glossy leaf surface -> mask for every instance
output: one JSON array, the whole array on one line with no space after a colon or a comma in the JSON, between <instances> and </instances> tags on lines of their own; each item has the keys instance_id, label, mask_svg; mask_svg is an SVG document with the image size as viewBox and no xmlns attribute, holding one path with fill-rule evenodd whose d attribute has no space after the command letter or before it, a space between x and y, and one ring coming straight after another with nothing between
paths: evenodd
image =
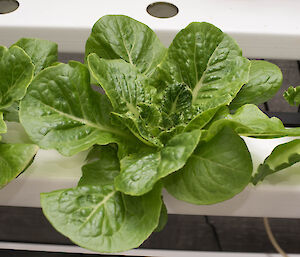
<instances>
[{"instance_id":1,"label":"glossy leaf surface","mask_svg":"<svg viewBox=\"0 0 300 257\"><path fill-rule=\"evenodd\" d=\"M27 88L31 81L33 77L34 71L34 66L31 61L30 57L20 48L16 46L14 46L8 49L2 47L2 56L0 60L0 109L8 107L15 101L19 100L23 98L26 92Z\"/></svg>"},{"instance_id":2,"label":"glossy leaf surface","mask_svg":"<svg viewBox=\"0 0 300 257\"><path fill-rule=\"evenodd\" d=\"M110 146L95 146L89 153L87 158L89 162L82 167L82 176L77 186L92 185L99 186L110 185L114 183L114 178L119 174L120 168L119 160L117 156L116 149Z\"/></svg>"},{"instance_id":3,"label":"glossy leaf surface","mask_svg":"<svg viewBox=\"0 0 300 257\"><path fill-rule=\"evenodd\" d=\"M122 59L131 64L137 67L139 71L147 76L150 75L161 61L165 54L166 50L159 40L155 33L147 26L129 17L121 15L107 15L98 20L93 27L91 34L86 43L86 57L91 53L95 53L100 57L106 59Z\"/></svg>"},{"instance_id":4,"label":"glossy leaf surface","mask_svg":"<svg viewBox=\"0 0 300 257\"><path fill-rule=\"evenodd\" d=\"M201 134L201 130L195 130L191 132L178 134L168 141L168 143L160 150L150 148L146 151L133 154L121 160L121 173L115 178L115 185L118 190L130 195L141 195L150 191L158 180L174 172L183 166L196 147L200 139Z\"/></svg>"},{"instance_id":5,"label":"glossy leaf surface","mask_svg":"<svg viewBox=\"0 0 300 257\"><path fill-rule=\"evenodd\" d=\"M122 60L109 60L101 59L95 54L91 54L88 58L88 65L91 72L93 76L105 91L109 98L115 111L120 113L124 113L130 110L134 115L138 116L137 108L137 104L141 103L146 101L147 95L143 84L145 80L145 77L139 73L139 71L131 65Z\"/></svg>"},{"instance_id":6,"label":"glossy leaf surface","mask_svg":"<svg viewBox=\"0 0 300 257\"><path fill-rule=\"evenodd\" d=\"M188 85L192 91L193 97L193 104L198 106L203 111L221 105L230 103L240 89L248 80L248 76L250 65L249 61L243 57L240 49L237 45L234 40L217 28L208 23L200 23L194 22L178 33L168 49L167 54L163 61L158 67L157 72L153 75L157 83L157 87L166 87L167 84L181 83Z\"/></svg>"},{"instance_id":7,"label":"glossy leaf surface","mask_svg":"<svg viewBox=\"0 0 300 257\"><path fill-rule=\"evenodd\" d=\"M76 62L71 62L68 64L62 64L48 68L41 72L35 78L31 85L25 98L21 101L20 108L20 120L30 138L42 148L47 149L56 149L61 153L65 155L71 155L89 148L95 144L105 144L118 141L117 137L128 136L125 132L113 127L110 123L110 117L111 107L109 102L105 96L93 91L90 87L88 69L83 65Z\"/></svg>"},{"instance_id":8,"label":"glossy leaf surface","mask_svg":"<svg viewBox=\"0 0 300 257\"><path fill-rule=\"evenodd\" d=\"M28 167L36 153L38 149L37 145L27 144L5 144L1 143L0 146L0 188L4 186L8 183L15 178Z\"/></svg>"},{"instance_id":9,"label":"glossy leaf surface","mask_svg":"<svg viewBox=\"0 0 300 257\"><path fill-rule=\"evenodd\" d=\"M31 59L31 60L35 67L35 71L34 74L36 75L43 69L50 66L57 61L58 48L56 43L46 40L39 39L35 38L23 38L19 40L13 45L15 45L23 49Z\"/></svg>"},{"instance_id":10,"label":"glossy leaf surface","mask_svg":"<svg viewBox=\"0 0 300 257\"><path fill-rule=\"evenodd\" d=\"M250 181L253 168L250 154L244 141L233 131L229 128L225 127L212 139L208 143L200 142L200 143L183 168L175 173L170 175L164 180L164 184L169 193L178 199L195 204L212 204L226 200L241 192Z\"/></svg>"},{"instance_id":11,"label":"glossy leaf surface","mask_svg":"<svg viewBox=\"0 0 300 257\"><path fill-rule=\"evenodd\" d=\"M250 70L248 83L243 86L234 99L230 105L230 109L236 109L240 107L245 104L254 104L258 105L267 101L273 97L279 89L282 83L282 74L280 69L276 65L266 61L258 60L252 60Z\"/></svg>"},{"instance_id":12,"label":"glossy leaf surface","mask_svg":"<svg viewBox=\"0 0 300 257\"><path fill-rule=\"evenodd\" d=\"M270 118L261 111L257 106L249 104L241 107L237 110L235 114L228 114L218 120L212 122L208 129L206 139L207 141L216 135L223 127L228 126L235 130L234 131L240 135L245 136L260 138L270 138L288 136L296 136L300 135L300 128L295 128L287 129L278 118L274 117Z\"/></svg>"},{"instance_id":13,"label":"glossy leaf surface","mask_svg":"<svg viewBox=\"0 0 300 257\"><path fill-rule=\"evenodd\" d=\"M108 149L105 147L97 161L84 166L84 174L79 187L55 191L50 193L43 193L41 196L41 203L44 213L48 219L56 229L77 244L91 250L101 252L118 252L137 247L152 233L159 223L160 212L162 203L161 200L161 185L157 186L149 193L139 197L128 196L116 191L110 180L113 176L111 168L107 169L107 163L105 159ZM89 177L95 172L105 178L103 183L100 176L97 179L97 186L93 180L94 175ZM114 159L112 163L116 164L118 159L111 156Z\"/></svg>"}]
</instances>

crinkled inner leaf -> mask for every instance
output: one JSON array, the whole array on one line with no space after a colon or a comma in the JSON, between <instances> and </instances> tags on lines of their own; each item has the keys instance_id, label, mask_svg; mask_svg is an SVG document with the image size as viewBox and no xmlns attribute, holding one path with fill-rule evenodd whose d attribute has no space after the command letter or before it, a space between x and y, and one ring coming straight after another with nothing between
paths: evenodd
<instances>
[{"instance_id":1,"label":"crinkled inner leaf","mask_svg":"<svg viewBox=\"0 0 300 257\"><path fill-rule=\"evenodd\" d=\"M180 124L184 124L192 116L192 92L187 86L180 84L172 84L167 87L163 95L162 104L161 102L162 121L161 126L166 129L169 129L176 126Z\"/></svg>"},{"instance_id":2,"label":"crinkled inner leaf","mask_svg":"<svg viewBox=\"0 0 300 257\"><path fill-rule=\"evenodd\" d=\"M145 115L145 109L140 109L139 104L145 104L150 103L151 95L150 96L151 89L145 85L145 76L140 73L136 68L122 60L110 60L100 59L95 53L88 56L88 64L93 76L105 91L109 98L115 111L114 115L137 137L146 144L160 146L161 144L158 139L152 135L152 129L146 125L146 121L144 121L141 115Z\"/></svg>"}]
</instances>

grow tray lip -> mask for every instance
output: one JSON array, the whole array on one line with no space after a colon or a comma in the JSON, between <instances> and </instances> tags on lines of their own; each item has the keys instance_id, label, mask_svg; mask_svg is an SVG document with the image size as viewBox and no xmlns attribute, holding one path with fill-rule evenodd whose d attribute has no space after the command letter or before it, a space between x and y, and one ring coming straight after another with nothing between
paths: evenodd
<instances>
[{"instance_id":1,"label":"grow tray lip","mask_svg":"<svg viewBox=\"0 0 300 257\"><path fill-rule=\"evenodd\" d=\"M256 1L241 1L231 0L223 1L213 0L209 1L187 0L183 1L171 0L166 1L178 6L179 14L169 19L161 19L150 16L146 10L147 6L153 3L153 0L132 0L130 6L127 1L111 0L106 2L104 7L102 2L97 0L81 1L64 1L54 0L50 1L28 0L19 0L20 7L14 12L0 16L0 34L7 36L0 39L0 45L10 45L22 37L37 37L51 40L58 43L62 52L84 52L84 44L94 23L101 17L107 14L124 14L143 22L155 31L165 45L169 45L172 39L178 31L193 21L204 21L214 24L235 38L247 57L254 58L263 58L300 59L300 17L298 13L300 2L293 0L261 0L258 8ZM272 11L268 10L272 5Z\"/></svg>"},{"instance_id":2,"label":"grow tray lip","mask_svg":"<svg viewBox=\"0 0 300 257\"><path fill-rule=\"evenodd\" d=\"M298 203L300 199L300 179L299 164L293 166L266 178L265 181L256 186L250 185L243 191L231 199L223 202L212 205L194 205L177 200L164 191L164 199L169 213L174 214L209 215L261 217L263 216L270 217L300 218L300 206ZM72 187L76 185L81 175L81 167L84 162L87 152L82 152L71 157L65 157L61 155L54 150L39 150L33 164L21 175L1 190L0 199L0 205L12 206L35 207L40 207L40 192L48 192L59 189ZM273 139L261 139L247 138L243 137L250 151L255 169L271 152L276 145L287 142L293 139L289 137Z\"/></svg>"}]
</instances>

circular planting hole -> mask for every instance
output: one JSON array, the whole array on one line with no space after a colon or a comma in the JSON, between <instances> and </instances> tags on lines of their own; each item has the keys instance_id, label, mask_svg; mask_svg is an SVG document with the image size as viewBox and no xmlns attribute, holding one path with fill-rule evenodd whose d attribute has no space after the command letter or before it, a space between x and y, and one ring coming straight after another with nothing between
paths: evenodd
<instances>
[{"instance_id":1,"label":"circular planting hole","mask_svg":"<svg viewBox=\"0 0 300 257\"><path fill-rule=\"evenodd\" d=\"M147 7L147 12L152 16L159 18L168 18L173 17L178 14L179 11L177 7L173 4L165 2L154 2Z\"/></svg>"},{"instance_id":2,"label":"circular planting hole","mask_svg":"<svg viewBox=\"0 0 300 257\"><path fill-rule=\"evenodd\" d=\"M4 14L12 12L16 10L19 6L19 2L15 0L0 0L0 14Z\"/></svg>"}]
</instances>

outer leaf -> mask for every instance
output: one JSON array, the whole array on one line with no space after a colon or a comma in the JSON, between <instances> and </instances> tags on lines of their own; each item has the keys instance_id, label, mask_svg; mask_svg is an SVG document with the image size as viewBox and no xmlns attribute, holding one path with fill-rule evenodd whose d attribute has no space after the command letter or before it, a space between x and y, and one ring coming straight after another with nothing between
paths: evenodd
<instances>
[{"instance_id":1,"label":"outer leaf","mask_svg":"<svg viewBox=\"0 0 300 257\"><path fill-rule=\"evenodd\" d=\"M12 46L17 46L23 49L27 55L31 58L31 60L35 67L34 71L34 75L38 74L41 70L51 65L57 61L57 44L49 41L33 38L22 38ZM4 115L4 120L10 121L19 122L19 101L16 101L12 103L12 105L7 107L3 109Z\"/></svg>"},{"instance_id":2,"label":"outer leaf","mask_svg":"<svg viewBox=\"0 0 300 257\"><path fill-rule=\"evenodd\" d=\"M115 179L115 185L118 190L130 195L141 195L150 191L158 180L168 175L184 166L185 163L196 147L200 139L201 132L199 129L191 132L179 134L173 137L166 145L166 146L159 151L156 149L150 149L145 152L140 152L129 156L121 160L121 173Z\"/></svg>"},{"instance_id":3,"label":"outer leaf","mask_svg":"<svg viewBox=\"0 0 300 257\"><path fill-rule=\"evenodd\" d=\"M8 183L15 178L28 167L36 153L38 149L37 145L27 144L0 144L0 188L4 186Z\"/></svg>"},{"instance_id":4,"label":"outer leaf","mask_svg":"<svg viewBox=\"0 0 300 257\"><path fill-rule=\"evenodd\" d=\"M245 104L255 104L257 105L267 101L274 96L279 89L282 83L282 74L280 69L274 64L270 63L266 61L258 60L252 60L250 70L248 84L244 85L230 105L230 109L236 109L240 107Z\"/></svg>"},{"instance_id":5,"label":"outer leaf","mask_svg":"<svg viewBox=\"0 0 300 257\"><path fill-rule=\"evenodd\" d=\"M290 86L286 92L285 90L283 97L284 95L285 100L291 105L299 105L300 103L300 86L295 87L295 88L291 86L291 88Z\"/></svg>"},{"instance_id":6,"label":"outer leaf","mask_svg":"<svg viewBox=\"0 0 300 257\"><path fill-rule=\"evenodd\" d=\"M163 230L166 225L168 220L168 216L167 209L163 201L162 200L162 204L160 216L159 223L155 230L153 231L155 232L159 232Z\"/></svg>"},{"instance_id":7,"label":"outer leaf","mask_svg":"<svg viewBox=\"0 0 300 257\"><path fill-rule=\"evenodd\" d=\"M93 27L92 32L86 43L86 57L91 53L96 53L99 57L107 59L122 59L131 64L136 66L139 71L147 76L152 73L157 65L161 62L166 50L159 40L155 33L146 25L126 16L118 15L107 15L98 20Z\"/></svg>"},{"instance_id":8,"label":"outer leaf","mask_svg":"<svg viewBox=\"0 0 300 257\"><path fill-rule=\"evenodd\" d=\"M31 61L30 57L20 48L16 46L14 46L8 49L2 48L3 53L0 61L0 109L8 107L15 101L23 98L26 92L27 88L31 81L33 77L34 70L34 66Z\"/></svg>"},{"instance_id":9,"label":"outer leaf","mask_svg":"<svg viewBox=\"0 0 300 257\"><path fill-rule=\"evenodd\" d=\"M229 114L223 118L216 121L212 122L208 129L206 140L209 140L215 136L223 127L228 126L235 130L239 135L260 138L270 138L288 136L296 136L300 135L300 131L299 128L286 129L282 123L279 119L274 117L270 118L261 111L259 109L257 106L249 104L241 107L233 115Z\"/></svg>"},{"instance_id":10,"label":"outer leaf","mask_svg":"<svg viewBox=\"0 0 300 257\"><path fill-rule=\"evenodd\" d=\"M139 197L134 197L128 196L116 191L112 185L97 186L87 185L75 188L62 190L41 194L41 204L45 215L55 228L61 233L68 237L74 242L80 246L95 251L102 252L119 252L138 247L153 231L157 226L159 222L161 204L161 186L157 186L149 193Z\"/></svg>"},{"instance_id":11,"label":"outer leaf","mask_svg":"<svg viewBox=\"0 0 300 257\"><path fill-rule=\"evenodd\" d=\"M265 159L264 163L259 165L257 172L252 179L252 183L255 185L260 181L262 181L265 177L269 175L277 172L291 166L296 163L300 161L300 139L296 139L287 143L282 144L275 147L271 154Z\"/></svg>"},{"instance_id":12,"label":"outer leaf","mask_svg":"<svg viewBox=\"0 0 300 257\"><path fill-rule=\"evenodd\" d=\"M169 176L165 179L164 184L169 193L172 194L175 198L195 204L212 204L226 200L232 197L244 189L244 188L250 181L253 168L251 158L246 145L242 139L234 132L230 128L224 127L211 141L204 143L200 143L195 151L181 170Z\"/></svg>"},{"instance_id":13,"label":"outer leaf","mask_svg":"<svg viewBox=\"0 0 300 257\"><path fill-rule=\"evenodd\" d=\"M156 79L158 86L176 83L182 83L187 85L193 90L193 103L199 106L202 111L215 107L219 105L229 104L243 85L247 82L250 64L248 60L242 56L241 50L237 45L234 40L212 25L207 23L192 23L177 34L169 48L166 56L154 76Z\"/></svg>"},{"instance_id":14,"label":"outer leaf","mask_svg":"<svg viewBox=\"0 0 300 257\"><path fill-rule=\"evenodd\" d=\"M21 39L14 44L14 45L18 46L24 50L30 57L32 61L32 62L35 66L35 75L37 74L43 69L50 66L55 62L57 61L57 56L58 52L56 43L46 40L39 39L35 38L21 38Z\"/></svg>"},{"instance_id":15,"label":"outer leaf","mask_svg":"<svg viewBox=\"0 0 300 257\"><path fill-rule=\"evenodd\" d=\"M118 175L120 170L119 160L117 156L116 150L111 146L95 146L89 154L87 158L91 161L87 164L82 167L82 176L78 184L78 186L90 185L99 186L112 185L114 182L114 177Z\"/></svg>"},{"instance_id":16,"label":"outer leaf","mask_svg":"<svg viewBox=\"0 0 300 257\"><path fill-rule=\"evenodd\" d=\"M117 142L120 136L130 137L126 132L113 128L110 122L110 116L111 108L106 96L93 91L90 87L89 72L85 66L76 62L71 62L68 64L62 64L48 68L38 74L32 83L25 98L21 101L20 108L20 120L30 138L42 148L47 149L56 149L61 153L65 155L71 155L84 150L95 144L107 144L111 142Z\"/></svg>"}]
</instances>

